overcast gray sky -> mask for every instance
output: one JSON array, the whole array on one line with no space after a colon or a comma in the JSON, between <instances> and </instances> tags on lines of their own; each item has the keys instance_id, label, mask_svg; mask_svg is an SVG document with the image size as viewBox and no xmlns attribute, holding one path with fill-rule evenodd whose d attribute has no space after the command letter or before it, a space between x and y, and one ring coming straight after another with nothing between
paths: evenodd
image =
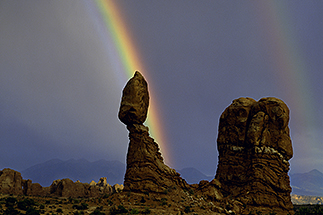
<instances>
[{"instance_id":1,"label":"overcast gray sky","mask_svg":"<svg viewBox=\"0 0 323 215\"><path fill-rule=\"evenodd\" d=\"M257 100L263 97L274 96L284 100L291 110L290 125L295 157L291 160L291 172L305 172L315 168L323 172L322 143L323 125L322 95L323 65L323 1L316 0L242 1L213 0L195 1L119 0L115 2L137 48L150 79L149 87L153 89L163 121L164 134L168 141L167 146L172 168L194 167L208 175L214 175L217 164L216 142L219 117L232 100L241 97L251 97ZM54 1L32 0L27 1L0 0L0 168L9 167L18 170L55 158L66 160L83 158L93 161L101 159L125 161L129 133L117 117L122 90L127 81L118 79L118 72L123 75L125 71L114 71L115 66L106 45L108 38L103 37L97 25L98 19L88 5L94 5L85 0Z\"/></svg>"}]
</instances>

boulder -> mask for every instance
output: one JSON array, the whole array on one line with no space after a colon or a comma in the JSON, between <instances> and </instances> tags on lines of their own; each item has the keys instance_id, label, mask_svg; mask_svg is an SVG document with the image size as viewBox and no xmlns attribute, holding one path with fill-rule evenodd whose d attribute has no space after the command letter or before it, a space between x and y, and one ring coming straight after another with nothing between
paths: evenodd
<instances>
[{"instance_id":1,"label":"boulder","mask_svg":"<svg viewBox=\"0 0 323 215\"><path fill-rule=\"evenodd\" d=\"M149 99L148 86L146 81L142 75L137 71L134 76L134 77L130 79L123 90L121 103L119 111L119 118L123 123L127 125L138 124L142 124L146 120L149 103Z\"/></svg>"}]
</instances>

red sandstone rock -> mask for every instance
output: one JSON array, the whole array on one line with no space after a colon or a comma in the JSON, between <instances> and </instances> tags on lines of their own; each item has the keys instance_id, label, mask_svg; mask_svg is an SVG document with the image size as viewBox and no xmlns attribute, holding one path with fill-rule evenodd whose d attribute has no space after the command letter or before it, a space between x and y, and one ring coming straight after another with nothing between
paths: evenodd
<instances>
[{"instance_id":1,"label":"red sandstone rock","mask_svg":"<svg viewBox=\"0 0 323 215\"><path fill-rule=\"evenodd\" d=\"M123 189L123 185L114 185L114 187L108 184L105 177L101 178L98 183L93 183L91 184L78 182L74 182L69 179L59 179L54 181L50 187L43 187L37 183L32 183L31 179L23 180L20 173L16 171L9 169L3 169L0 173L0 193L18 195L46 196L65 197L99 197L105 194L110 194L115 192L119 192Z\"/></svg>"},{"instance_id":2,"label":"red sandstone rock","mask_svg":"<svg viewBox=\"0 0 323 215\"><path fill-rule=\"evenodd\" d=\"M142 125L146 118L149 101L149 95L146 81L139 72L136 72L133 78L131 78L124 89L119 112L119 119L126 124L130 133L129 136L130 141L127 156L127 167L124 184L124 190L140 192L158 192L156 193L164 192L168 189L174 187L188 187L188 185L175 170L170 168L164 164L158 145L149 135L148 128Z\"/></svg>"},{"instance_id":3,"label":"red sandstone rock","mask_svg":"<svg viewBox=\"0 0 323 215\"><path fill-rule=\"evenodd\" d=\"M257 102L251 99L245 98L236 99L222 114L220 120L218 141L219 157L219 162L216 177L222 184L224 194L243 202L246 206L245 211L252 212L259 211L263 213L267 213L274 212L278 214L293 214L293 208L290 196L291 188L288 174L289 168L288 160L293 156L292 146L289 134L289 110L285 103L279 99L270 97L261 99Z\"/></svg>"},{"instance_id":4,"label":"red sandstone rock","mask_svg":"<svg viewBox=\"0 0 323 215\"><path fill-rule=\"evenodd\" d=\"M22 195L23 193L22 184L23 186L23 180L20 173L14 170L8 169L10 168L6 168L1 171L0 172L0 193L12 194L15 195Z\"/></svg>"}]
</instances>

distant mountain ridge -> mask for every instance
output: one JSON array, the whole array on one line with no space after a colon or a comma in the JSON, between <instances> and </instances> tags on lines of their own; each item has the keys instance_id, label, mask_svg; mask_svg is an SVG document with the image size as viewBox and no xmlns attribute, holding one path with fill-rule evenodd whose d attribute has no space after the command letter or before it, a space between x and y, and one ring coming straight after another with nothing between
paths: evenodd
<instances>
[{"instance_id":1,"label":"distant mountain ridge","mask_svg":"<svg viewBox=\"0 0 323 215\"><path fill-rule=\"evenodd\" d=\"M198 170L192 167L187 167L189 168L183 168L182 170L178 170L178 171L181 175L181 177L185 179L189 184L198 184L201 180L205 180L209 181L213 179L215 177L213 176L208 176L204 174Z\"/></svg>"},{"instance_id":2,"label":"distant mountain ridge","mask_svg":"<svg viewBox=\"0 0 323 215\"><path fill-rule=\"evenodd\" d=\"M88 183L93 180L97 182L102 177L107 177L107 181L110 185L119 184L123 184L126 166L119 161L113 161L101 160L90 162L85 159L72 159L64 161L59 159L53 159L43 163L37 164L22 171L21 172L23 179L31 179L34 183L38 183L44 186L50 186L53 181L59 179L68 178L74 181L78 180L84 183ZM290 178L292 190L292 194L304 196L319 196L323 197L323 173L316 169L310 171L305 173L299 173L291 174ZM184 168L178 171L185 180L190 184L198 183L202 180L211 181L215 176L208 176L193 167L187 167L189 168Z\"/></svg>"},{"instance_id":3,"label":"distant mountain ridge","mask_svg":"<svg viewBox=\"0 0 323 215\"><path fill-rule=\"evenodd\" d=\"M101 160L90 162L85 159L77 159L79 160L72 159L65 161L58 159L53 159L40 164L37 164L22 171L21 172L23 179L31 179L34 183L38 183L44 186L50 186L53 181L59 179L68 178L74 181L78 180L84 183L88 183L93 180L97 182L101 177L107 177L107 182L111 185L118 184L122 184L123 182L125 171L125 164L118 161L113 161Z\"/></svg>"},{"instance_id":4,"label":"distant mountain ridge","mask_svg":"<svg viewBox=\"0 0 323 215\"><path fill-rule=\"evenodd\" d=\"M323 173L322 173L316 169L314 169L306 173L296 173L291 175L290 178L292 190L292 194L298 195L309 196L323 196Z\"/></svg>"}]
</instances>

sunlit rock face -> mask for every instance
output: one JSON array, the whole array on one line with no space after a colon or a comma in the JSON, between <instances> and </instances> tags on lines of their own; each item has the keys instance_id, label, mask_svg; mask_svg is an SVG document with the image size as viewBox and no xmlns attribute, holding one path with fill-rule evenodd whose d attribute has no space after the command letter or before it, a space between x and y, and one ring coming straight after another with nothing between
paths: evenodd
<instances>
[{"instance_id":1,"label":"sunlit rock face","mask_svg":"<svg viewBox=\"0 0 323 215\"><path fill-rule=\"evenodd\" d=\"M218 138L219 162L216 177L222 184L224 195L231 196L242 202L246 205L246 211L260 211L264 213L276 212L278 214L285 214L289 213L293 214L293 208L290 196L291 188L288 174L289 168L289 161L293 155L292 145L290 137L288 124L289 120L289 110L286 104L280 99L270 97L261 99L257 102L249 98L241 98L234 100L230 106L222 113L220 120Z\"/></svg>"},{"instance_id":2,"label":"sunlit rock face","mask_svg":"<svg viewBox=\"0 0 323 215\"><path fill-rule=\"evenodd\" d=\"M126 124L129 131L129 137L130 141L127 156L127 167L125 176L124 187L124 191L145 192L153 192L160 193L164 192L171 187L179 187L184 188L188 186L185 180L180 177L179 173L165 165L157 143L149 136L148 127L144 126L143 124L146 119L149 102L149 96L147 84L143 76L138 72L136 72L133 78L131 78L124 88L119 113L119 119L125 124Z\"/></svg>"},{"instance_id":3,"label":"sunlit rock face","mask_svg":"<svg viewBox=\"0 0 323 215\"><path fill-rule=\"evenodd\" d=\"M1 171L0 172L0 193L12 194L17 195L21 195L23 194L23 190L22 188L23 184L23 180L21 175L22 174L16 171L8 168L6 168Z\"/></svg>"}]
</instances>

